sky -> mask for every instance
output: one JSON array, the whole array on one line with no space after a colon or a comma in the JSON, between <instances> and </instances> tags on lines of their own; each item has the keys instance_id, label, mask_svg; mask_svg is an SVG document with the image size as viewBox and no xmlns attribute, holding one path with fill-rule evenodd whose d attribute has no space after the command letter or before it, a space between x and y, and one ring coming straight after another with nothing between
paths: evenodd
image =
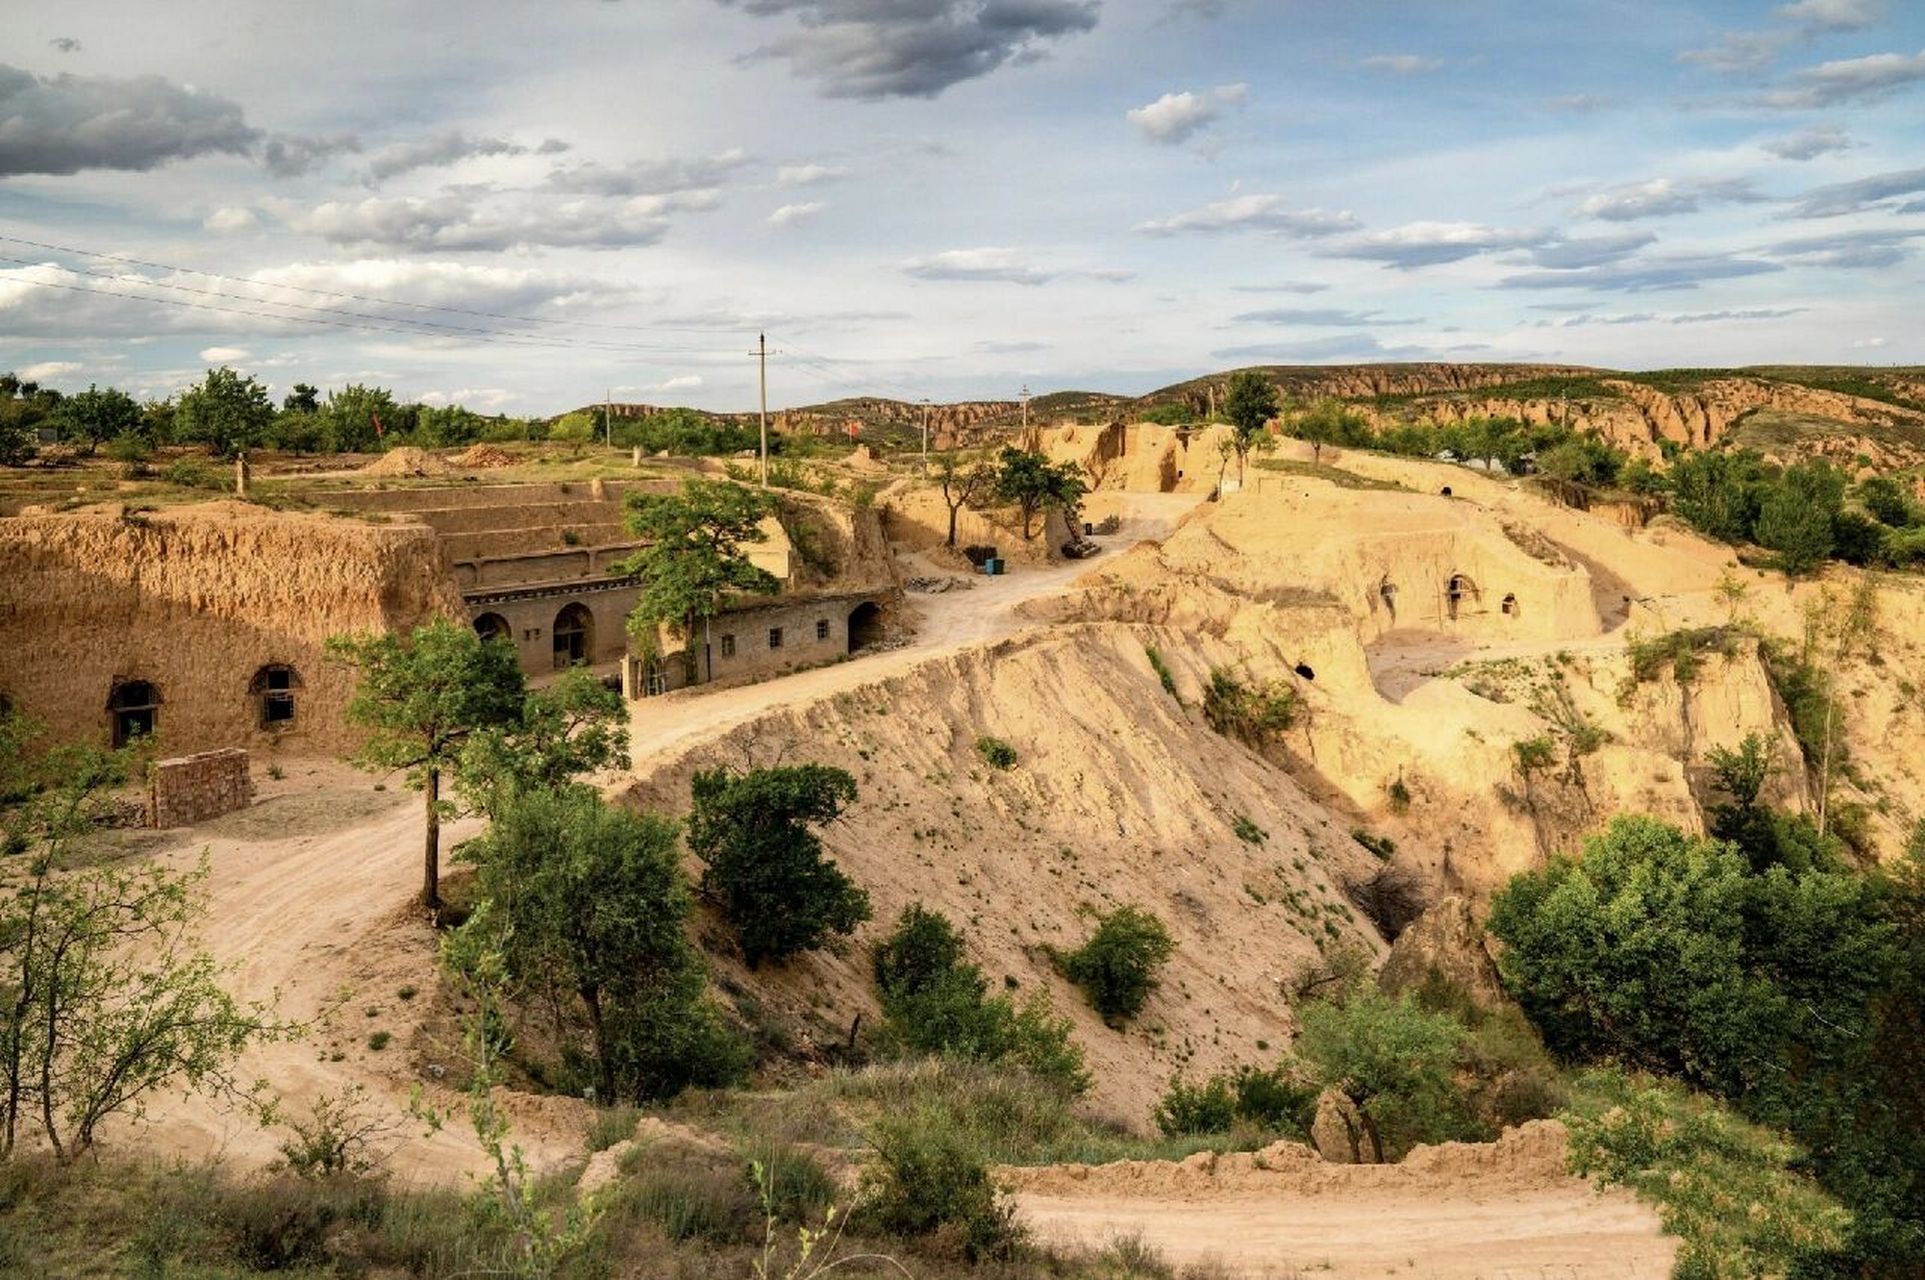
<instances>
[{"instance_id":1,"label":"sky","mask_svg":"<svg viewBox=\"0 0 1925 1280\"><path fill-rule=\"evenodd\" d=\"M1925 364L1919 297L1925 244L1925 4L1915 0L503 0L452 5L394 0L9 0L0 60L0 366L69 391L96 382L163 397L227 363L271 385L377 383L408 399L545 415L603 398L741 411L756 405L756 335L767 332L772 407L857 395L954 400L1073 388L1134 394L1215 369L1255 363L1534 360L1628 368L1783 363Z\"/></svg>"}]
</instances>

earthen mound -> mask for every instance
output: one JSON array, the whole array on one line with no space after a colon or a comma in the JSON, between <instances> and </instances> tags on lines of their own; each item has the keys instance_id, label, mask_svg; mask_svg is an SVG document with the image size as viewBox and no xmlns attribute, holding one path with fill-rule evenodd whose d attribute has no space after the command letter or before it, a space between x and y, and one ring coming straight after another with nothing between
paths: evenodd
<instances>
[{"instance_id":1,"label":"earthen mound","mask_svg":"<svg viewBox=\"0 0 1925 1280\"><path fill-rule=\"evenodd\" d=\"M451 460L456 467L472 469L488 469L512 466L516 460L513 455L495 445L483 443L475 445Z\"/></svg>"},{"instance_id":2,"label":"earthen mound","mask_svg":"<svg viewBox=\"0 0 1925 1280\"><path fill-rule=\"evenodd\" d=\"M377 461L362 469L362 474L372 476L435 476L448 474L449 466L436 456L421 449L404 445L390 451Z\"/></svg>"}]
</instances>

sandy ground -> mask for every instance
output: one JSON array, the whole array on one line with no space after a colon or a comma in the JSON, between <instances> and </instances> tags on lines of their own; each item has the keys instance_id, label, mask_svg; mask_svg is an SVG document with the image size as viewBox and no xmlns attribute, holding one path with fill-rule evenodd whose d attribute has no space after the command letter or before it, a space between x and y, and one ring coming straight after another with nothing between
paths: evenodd
<instances>
[{"instance_id":1,"label":"sandy ground","mask_svg":"<svg viewBox=\"0 0 1925 1280\"><path fill-rule=\"evenodd\" d=\"M1283 1143L1259 1153L1164 1162L1004 1171L1016 1183L1018 1214L1041 1238L1059 1245L1097 1247L1119 1237L1138 1236L1176 1266L1213 1265L1238 1277L1407 1277L1435 1280L1659 1280L1670 1275L1678 1242L1662 1235L1656 1212L1623 1190L1600 1192L1566 1173L1563 1127L1542 1120L1509 1132L1496 1144L1420 1147L1397 1166L1326 1166L1302 1148Z\"/></svg>"}]
</instances>

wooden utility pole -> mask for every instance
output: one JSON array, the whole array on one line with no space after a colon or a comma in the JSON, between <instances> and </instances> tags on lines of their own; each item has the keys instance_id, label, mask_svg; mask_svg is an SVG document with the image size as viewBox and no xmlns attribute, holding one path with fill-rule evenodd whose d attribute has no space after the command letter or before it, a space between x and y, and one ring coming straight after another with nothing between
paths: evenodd
<instances>
[{"instance_id":1,"label":"wooden utility pole","mask_svg":"<svg viewBox=\"0 0 1925 1280\"><path fill-rule=\"evenodd\" d=\"M759 411L760 437L760 483L765 489L768 485L768 431L767 420L766 335L761 333L758 337L758 349L756 353L759 365L760 406Z\"/></svg>"},{"instance_id":2,"label":"wooden utility pole","mask_svg":"<svg viewBox=\"0 0 1925 1280\"><path fill-rule=\"evenodd\" d=\"M612 450L612 389L605 389L604 423L605 435L605 447Z\"/></svg>"},{"instance_id":3,"label":"wooden utility pole","mask_svg":"<svg viewBox=\"0 0 1925 1280\"><path fill-rule=\"evenodd\" d=\"M929 435L930 401L926 396L923 401L921 452L921 472L926 476L927 470L929 447Z\"/></svg>"}]
</instances>

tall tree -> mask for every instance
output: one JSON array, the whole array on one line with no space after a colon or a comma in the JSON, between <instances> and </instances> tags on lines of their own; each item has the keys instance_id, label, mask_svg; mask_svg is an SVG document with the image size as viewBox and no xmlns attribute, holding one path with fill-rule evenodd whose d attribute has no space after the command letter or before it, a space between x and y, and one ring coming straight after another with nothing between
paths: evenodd
<instances>
[{"instance_id":1,"label":"tall tree","mask_svg":"<svg viewBox=\"0 0 1925 1280\"><path fill-rule=\"evenodd\" d=\"M1071 463L1051 464L1042 452L1006 447L1000 453L995 488L996 496L1017 506L1021 516L1023 537L1026 542L1035 537L1035 517L1051 505L1070 512L1086 493L1086 485L1077 467Z\"/></svg>"},{"instance_id":2,"label":"tall tree","mask_svg":"<svg viewBox=\"0 0 1925 1280\"><path fill-rule=\"evenodd\" d=\"M1238 459L1240 483L1243 478L1248 453L1267 424L1279 411L1279 398L1276 386L1268 377L1255 370L1240 370L1230 377L1225 393L1224 412L1232 428L1232 445Z\"/></svg>"},{"instance_id":3,"label":"tall tree","mask_svg":"<svg viewBox=\"0 0 1925 1280\"><path fill-rule=\"evenodd\" d=\"M201 384L181 394L174 415L174 435L181 441L203 443L214 453L225 458L256 445L273 420L274 409L264 386L256 380L226 367L209 370Z\"/></svg>"},{"instance_id":4,"label":"tall tree","mask_svg":"<svg viewBox=\"0 0 1925 1280\"><path fill-rule=\"evenodd\" d=\"M87 390L65 398L49 416L65 439L82 443L86 453L92 454L97 446L124 434L134 434L140 429L142 418L140 406L132 397L111 387L103 390L91 384Z\"/></svg>"},{"instance_id":5,"label":"tall tree","mask_svg":"<svg viewBox=\"0 0 1925 1280\"><path fill-rule=\"evenodd\" d=\"M847 934L870 916L868 895L824 856L821 840L812 828L834 821L856 797L856 783L848 772L819 764L759 769L741 775L724 768L697 772L692 779L692 808L688 833L688 847L705 865L701 889L715 897L738 933L744 956L752 969L764 958L779 960L822 945L831 934Z\"/></svg>"},{"instance_id":6,"label":"tall tree","mask_svg":"<svg viewBox=\"0 0 1925 1280\"><path fill-rule=\"evenodd\" d=\"M581 774L627 766L629 758L626 710L621 695L583 668L572 668L545 687L527 692L519 718L512 723L480 729L464 745L455 778L458 791L473 808L494 819L517 795L562 787Z\"/></svg>"},{"instance_id":7,"label":"tall tree","mask_svg":"<svg viewBox=\"0 0 1925 1280\"><path fill-rule=\"evenodd\" d=\"M472 628L441 618L405 635L336 636L328 641L329 653L358 667L360 680L347 709L348 719L373 731L358 758L374 767L407 769L409 784L424 791L425 811L423 906L438 910L439 829L443 814L442 775L457 766L463 747L480 731L516 724L524 711L525 684L513 647L503 642L482 640Z\"/></svg>"},{"instance_id":8,"label":"tall tree","mask_svg":"<svg viewBox=\"0 0 1925 1280\"><path fill-rule=\"evenodd\" d=\"M284 411L292 413L317 414L320 408L318 389L312 385L304 383L295 383L289 395L283 398L282 407Z\"/></svg>"},{"instance_id":9,"label":"tall tree","mask_svg":"<svg viewBox=\"0 0 1925 1280\"><path fill-rule=\"evenodd\" d=\"M382 448L388 434L400 430L400 412L391 392L384 388L352 384L330 394L325 408L320 415L322 443L331 452L372 452Z\"/></svg>"},{"instance_id":10,"label":"tall tree","mask_svg":"<svg viewBox=\"0 0 1925 1280\"><path fill-rule=\"evenodd\" d=\"M996 485L997 471L985 463L965 464L955 451L946 451L937 455L933 477L941 492L947 511L947 529L945 545L952 549L956 546L959 511L992 492Z\"/></svg>"},{"instance_id":11,"label":"tall tree","mask_svg":"<svg viewBox=\"0 0 1925 1280\"><path fill-rule=\"evenodd\" d=\"M620 571L640 577L642 589L628 626L646 652L653 652L657 632L666 625L683 639L686 676L690 684L699 679L700 669L695 648L698 625L716 616L733 593L772 595L781 589L778 578L751 562L743 548L767 540L760 523L775 511L769 495L729 482L687 479L679 495L631 493L626 498L626 527L647 544L619 566Z\"/></svg>"}]
</instances>

